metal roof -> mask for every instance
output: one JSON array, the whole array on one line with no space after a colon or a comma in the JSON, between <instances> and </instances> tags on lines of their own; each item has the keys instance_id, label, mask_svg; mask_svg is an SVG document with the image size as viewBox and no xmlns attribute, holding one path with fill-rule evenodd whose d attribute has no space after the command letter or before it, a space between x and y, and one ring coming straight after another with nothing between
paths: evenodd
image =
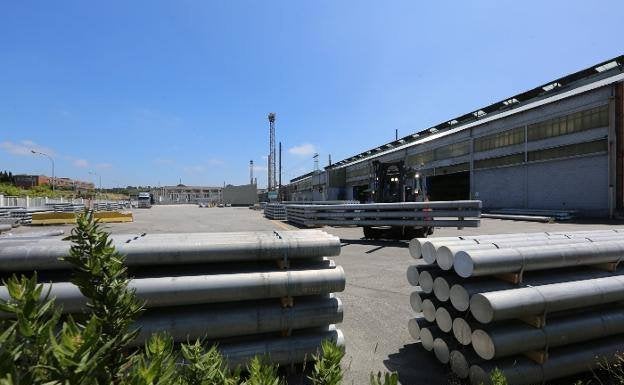
<instances>
[{"instance_id":1,"label":"metal roof","mask_svg":"<svg viewBox=\"0 0 624 385\"><path fill-rule=\"evenodd\" d=\"M345 167L383 155L455 133L459 131L530 109L613 83L624 79L624 54L574 73L555 80L481 108L477 110L449 120L427 129L423 130L342 160L324 168L326 169L335 169ZM583 85L579 84L588 81L593 82ZM307 174L298 178L306 177Z\"/></svg>"}]
</instances>

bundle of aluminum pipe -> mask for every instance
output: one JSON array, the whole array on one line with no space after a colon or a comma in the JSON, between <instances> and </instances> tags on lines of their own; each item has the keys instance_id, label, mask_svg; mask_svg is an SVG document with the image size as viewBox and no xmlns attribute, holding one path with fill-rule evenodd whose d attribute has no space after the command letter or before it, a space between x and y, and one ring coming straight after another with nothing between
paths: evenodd
<instances>
[{"instance_id":1,"label":"bundle of aluminum pipe","mask_svg":"<svg viewBox=\"0 0 624 385\"><path fill-rule=\"evenodd\" d=\"M618 268L618 264L624 257L624 228L587 231L503 234L422 239L415 239L410 242L410 254L419 261L407 269L406 276L409 283L418 288L410 295L410 306L420 315L408 321L409 334L461 378L469 378L472 384L489 384L489 372L496 367L502 370L510 385L538 383L586 371L598 365L597 357L606 362L616 360L615 353L624 349L624 311L614 305L624 301L624 268Z\"/></svg>"},{"instance_id":2,"label":"bundle of aluminum pipe","mask_svg":"<svg viewBox=\"0 0 624 385\"><path fill-rule=\"evenodd\" d=\"M288 232L266 231L265 232L231 233L150 234L128 238L117 236L113 237L113 244L120 253L126 255L126 263L130 266L140 266L207 263L256 261L281 259L285 260L319 258L325 256L337 256L340 252L340 238L318 231L313 231L307 234L300 231ZM70 246L68 242L56 239L43 239L38 242L13 243L0 248L0 271L42 270L67 269L69 264L58 259L68 254Z\"/></svg>"},{"instance_id":3,"label":"bundle of aluminum pipe","mask_svg":"<svg viewBox=\"0 0 624 385\"><path fill-rule=\"evenodd\" d=\"M276 220L287 220L286 213L286 209L284 204L280 203L268 203L264 208L264 215L267 219Z\"/></svg>"},{"instance_id":4,"label":"bundle of aluminum pipe","mask_svg":"<svg viewBox=\"0 0 624 385\"><path fill-rule=\"evenodd\" d=\"M331 339L340 344L344 343L343 334L332 326L343 319L342 303L334 294L345 289L345 275L342 268L326 258L340 254L340 239L318 230L213 233L123 234L110 236L119 253L126 254L126 261L130 268L141 268L140 277L131 279L128 285L147 309L136 322L141 331L133 345L142 346L153 332L167 331L177 343L202 338L218 344L219 348L230 360L230 364L242 364L255 355L268 355L275 362L283 364L302 362L316 354L323 339ZM0 240L0 271L38 271L40 277L50 273L62 273L72 267L57 258L69 254L70 243L59 238L33 237L20 239ZM49 294L66 314L88 312L88 301L74 284L66 281L42 282L44 294ZM0 300L9 300L9 294L6 287L0 285ZM11 315L0 311L0 320ZM162 275L164 268L168 275Z\"/></svg>"},{"instance_id":5,"label":"bundle of aluminum pipe","mask_svg":"<svg viewBox=\"0 0 624 385\"><path fill-rule=\"evenodd\" d=\"M449 227L478 227L480 223L481 201L471 200L459 201L406 202L392 203L344 204L323 205L293 204L286 206L288 220L300 225L311 226L333 225L340 226L345 225L368 226L426 226Z\"/></svg>"}]
</instances>

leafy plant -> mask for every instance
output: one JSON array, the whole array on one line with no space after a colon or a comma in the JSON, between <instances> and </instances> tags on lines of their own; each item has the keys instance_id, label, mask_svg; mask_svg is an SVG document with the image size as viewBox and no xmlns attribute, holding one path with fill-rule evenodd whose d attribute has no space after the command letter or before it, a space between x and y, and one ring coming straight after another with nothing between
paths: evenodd
<instances>
[{"instance_id":1,"label":"leafy plant","mask_svg":"<svg viewBox=\"0 0 624 385\"><path fill-rule=\"evenodd\" d=\"M184 363L181 369L182 382L189 385L235 385L239 383L240 379L240 368L234 371L230 371L225 361L214 345L206 352L204 346L199 340L192 344L189 343L181 345L181 352L184 359Z\"/></svg>"},{"instance_id":2,"label":"leafy plant","mask_svg":"<svg viewBox=\"0 0 624 385\"><path fill-rule=\"evenodd\" d=\"M284 383L278 374L278 366L270 363L263 357L255 356L250 362L247 367L249 374L249 378L242 385L283 385Z\"/></svg>"},{"instance_id":3,"label":"leafy plant","mask_svg":"<svg viewBox=\"0 0 624 385\"><path fill-rule=\"evenodd\" d=\"M309 378L313 385L340 385L343 377L341 365L341 361L345 354L344 348L338 346L331 341L327 340L322 342L321 352L313 357L315 361L312 374Z\"/></svg>"},{"instance_id":4,"label":"leafy plant","mask_svg":"<svg viewBox=\"0 0 624 385\"><path fill-rule=\"evenodd\" d=\"M45 362L44 358L49 346L48 336L52 333L58 321L59 312L54 310L53 301L48 299L48 293L43 294L43 286L37 284L37 274L30 278L23 277L19 278L13 277L3 282L9 296L9 301L0 301L0 311L8 313L14 319L0 323L3 331L0 335L0 375L11 375L4 377L16 383L35 384L42 371L41 365Z\"/></svg>"},{"instance_id":5,"label":"leafy plant","mask_svg":"<svg viewBox=\"0 0 624 385\"><path fill-rule=\"evenodd\" d=\"M508 385L508 382L506 378L501 370L497 368L495 368L490 374L490 379L492 383L492 385Z\"/></svg>"},{"instance_id":6,"label":"leafy plant","mask_svg":"<svg viewBox=\"0 0 624 385\"><path fill-rule=\"evenodd\" d=\"M387 373L386 371L382 378L382 373L378 371L377 376L374 376L371 372L370 379L370 384L373 385L398 385L398 374L395 372L391 373Z\"/></svg>"},{"instance_id":7,"label":"leafy plant","mask_svg":"<svg viewBox=\"0 0 624 385\"><path fill-rule=\"evenodd\" d=\"M88 300L87 306L90 311L90 317L94 318L99 330L99 338L95 343L94 349L100 351L98 356L100 364L94 375L101 383L117 382L127 363L132 362L126 354L128 344L137 337L138 331L131 326L142 311L142 304L138 301L134 292L128 288L129 281L124 257L116 251L108 235L94 218L92 212L88 211L77 217L77 225L65 239L72 242L69 255L63 259L73 265L74 271L71 282L75 284ZM146 349L146 354L156 354Z\"/></svg>"},{"instance_id":8,"label":"leafy plant","mask_svg":"<svg viewBox=\"0 0 624 385\"><path fill-rule=\"evenodd\" d=\"M128 385L159 385L180 384L181 382L176 367L177 355L173 348L173 341L171 337L165 334L157 334L151 336L145 345L144 354L136 356L133 360L133 364L131 368L131 372L127 381Z\"/></svg>"}]
</instances>

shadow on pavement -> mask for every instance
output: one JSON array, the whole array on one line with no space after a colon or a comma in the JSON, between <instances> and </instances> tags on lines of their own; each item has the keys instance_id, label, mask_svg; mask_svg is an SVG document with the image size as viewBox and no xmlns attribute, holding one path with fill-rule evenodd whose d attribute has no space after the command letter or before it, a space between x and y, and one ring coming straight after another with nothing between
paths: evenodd
<instances>
[{"instance_id":1,"label":"shadow on pavement","mask_svg":"<svg viewBox=\"0 0 624 385\"><path fill-rule=\"evenodd\" d=\"M342 246L347 246L352 244L355 245L361 245L378 246L379 248L388 247L395 247L408 248L409 244L407 241L387 240L376 240L362 239L364 238L358 239L347 239L341 238Z\"/></svg>"},{"instance_id":2,"label":"shadow on pavement","mask_svg":"<svg viewBox=\"0 0 624 385\"><path fill-rule=\"evenodd\" d=\"M421 347L420 343L406 344L396 353L390 354L384 362L384 364L389 371L398 373L400 383L403 385L439 385L453 383L456 381L451 381L450 370L446 367L438 362L433 353L427 351Z\"/></svg>"}]
</instances>

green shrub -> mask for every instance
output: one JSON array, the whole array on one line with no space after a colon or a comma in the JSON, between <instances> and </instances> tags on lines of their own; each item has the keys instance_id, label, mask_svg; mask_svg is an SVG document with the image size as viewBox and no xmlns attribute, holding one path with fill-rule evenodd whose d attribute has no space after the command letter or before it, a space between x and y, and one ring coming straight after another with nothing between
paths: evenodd
<instances>
[{"instance_id":1,"label":"green shrub","mask_svg":"<svg viewBox=\"0 0 624 385\"><path fill-rule=\"evenodd\" d=\"M382 378L382 373L378 371L377 376L376 376L371 373L370 378L370 384L373 385L398 385L398 375L395 371L395 373L385 373Z\"/></svg>"},{"instance_id":2,"label":"green shrub","mask_svg":"<svg viewBox=\"0 0 624 385\"><path fill-rule=\"evenodd\" d=\"M339 385L342 381L342 374L341 361L345 354L344 349L329 341L323 341L321 352L313 358L315 361L312 374L309 378L313 385Z\"/></svg>"}]
</instances>

